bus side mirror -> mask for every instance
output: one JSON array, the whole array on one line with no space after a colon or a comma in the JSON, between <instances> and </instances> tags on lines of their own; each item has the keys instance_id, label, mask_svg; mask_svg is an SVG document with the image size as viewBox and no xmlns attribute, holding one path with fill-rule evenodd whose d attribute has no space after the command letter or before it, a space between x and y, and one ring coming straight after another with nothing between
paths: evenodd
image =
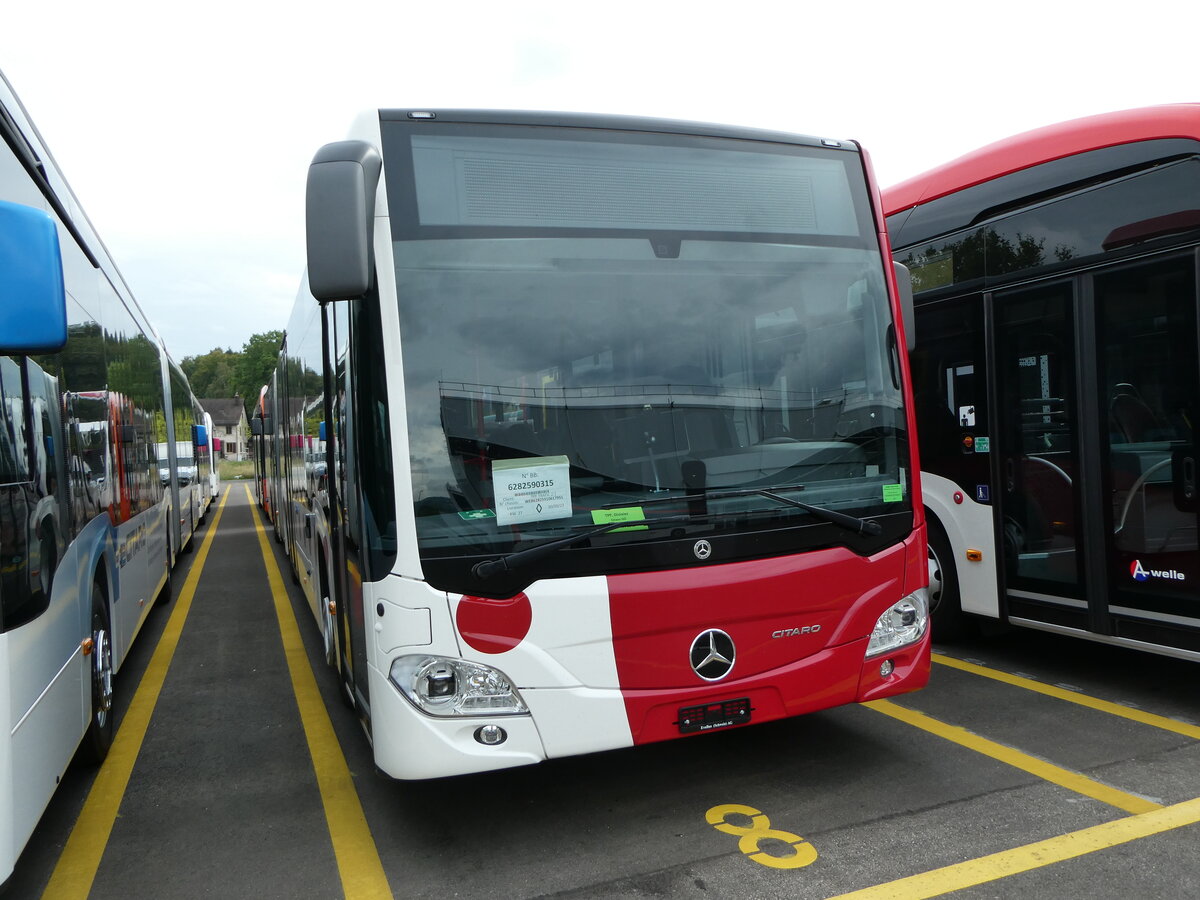
<instances>
[{"instance_id":1,"label":"bus side mirror","mask_svg":"<svg viewBox=\"0 0 1200 900\"><path fill-rule=\"evenodd\" d=\"M67 323L63 269L57 229L53 219L44 211L18 204L0 201L0 353L14 355L58 352L67 342Z\"/></svg>"},{"instance_id":2,"label":"bus side mirror","mask_svg":"<svg viewBox=\"0 0 1200 900\"><path fill-rule=\"evenodd\" d=\"M373 267L372 247L376 192L382 163L376 148L362 141L344 141L327 144L317 153L309 167L306 192L306 226L307 272L310 293L320 302L350 299L364 295L371 286Z\"/></svg>"},{"instance_id":3,"label":"bus side mirror","mask_svg":"<svg viewBox=\"0 0 1200 900\"><path fill-rule=\"evenodd\" d=\"M259 417L255 417L250 420L250 430L252 436L262 436L263 432L262 421Z\"/></svg>"},{"instance_id":4,"label":"bus side mirror","mask_svg":"<svg viewBox=\"0 0 1200 900\"><path fill-rule=\"evenodd\" d=\"M893 262L898 291L907 349L911 353L916 345L913 290L911 275L907 267L898 262Z\"/></svg>"},{"instance_id":5,"label":"bus side mirror","mask_svg":"<svg viewBox=\"0 0 1200 900\"><path fill-rule=\"evenodd\" d=\"M208 443L207 430L205 426L199 425L192 425L192 442L194 446L199 447Z\"/></svg>"}]
</instances>

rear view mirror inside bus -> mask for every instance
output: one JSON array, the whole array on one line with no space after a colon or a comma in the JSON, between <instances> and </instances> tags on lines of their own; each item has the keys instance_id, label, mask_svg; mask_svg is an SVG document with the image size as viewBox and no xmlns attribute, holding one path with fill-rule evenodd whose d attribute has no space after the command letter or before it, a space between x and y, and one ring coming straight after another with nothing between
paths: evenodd
<instances>
[{"instance_id":1,"label":"rear view mirror inside bus","mask_svg":"<svg viewBox=\"0 0 1200 900\"><path fill-rule=\"evenodd\" d=\"M63 348L67 337L65 295L62 264L56 225L51 217L41 210L15 203L0 202L0 353L16 355L53 352Z\"/></svg>"}]
</instances>

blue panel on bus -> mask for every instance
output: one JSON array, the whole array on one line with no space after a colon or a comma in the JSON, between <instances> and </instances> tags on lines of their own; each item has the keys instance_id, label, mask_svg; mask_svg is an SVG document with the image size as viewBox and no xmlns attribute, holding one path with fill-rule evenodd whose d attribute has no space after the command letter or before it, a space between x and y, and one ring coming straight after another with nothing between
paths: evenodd
<instances>
[{"instance_id":1,"label":"blue panel on bus","mask_svg":"<svg viewBox=\"0 0 1200 900\"><path fill-rule=\"evenodd\" d=\"M65 298L62 263L56 225L51 217L43 211L23 205L0 201L0 353L19 354L57 351L65 345L67 334Z\"/></svg>"}]
</instances>

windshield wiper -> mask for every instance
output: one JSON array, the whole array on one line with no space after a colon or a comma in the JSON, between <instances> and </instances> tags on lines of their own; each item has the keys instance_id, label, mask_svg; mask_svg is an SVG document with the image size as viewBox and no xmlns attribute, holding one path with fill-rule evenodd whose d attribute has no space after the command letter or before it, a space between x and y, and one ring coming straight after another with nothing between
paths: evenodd
<instances>
[{"instance_id":1,"label":"windshield wiper","mask_svg":"<svg viewBox=\"0 0 1200 900\"><path fill-rule=\"evenodd\" d=\"M639 505L644 505L701 498L707 500L725 499L742 496L761 496L783 504L804 510L815 516L864 536L877 536L882 532L882 528L878 522L849 515L831 509L811 505L779 495L783 491L798 491L806 489L804 485L792 485L772 489L760 488L749 488L723 491L705 492L694 496L665 498L653 498L640 501ZM630 505L627 503L615 503L603 508L616 508Z\"/></svg>"},{"instance_id":2,"label":"windshield wiper","mask_svg":"<svg viewBox=\"0 0 1200 900\"><path fill-rule=\"evenodd\" d=\"M711 513L700 515L682 514L638 520L629 520L607 523L490 560L479 561L472 568L472 574L481 579L489 578L537 561L561 549L599 535L623 528L640 530L721 518L736 518L767 510L751 510L723 513ZM802 509L824 520L851 530L860 535L873 536L880 534L882 529L878 522L803 503L779 495L777 491L803 490L802 484L774 489L742 489L707 493L705 499L720 499L742 496L762 496L780 503ZM685 500L689 498L671 497L642 500L638 505L646 505ZM607 509L622 508L631 505L626 502L611 504L600 508Z\"/></svg>"},{"instance_id":3,"label":"windshield wiper","mask_svg":"<svg viewBox=\"0 0 1200 900\"><path fill-rule=\"evenodd\" d=\"M504 555L497 559L478 562L473 566L471 571L476 577L484 579L506 572L523 565L527 565L553 553L559 549L570 546L595 536L623 528L634 529L646 529L675 524L695 522L696 518L689 514L682 514L649 519L611 522L529 548Z\"/></svg>"}]
</instances>

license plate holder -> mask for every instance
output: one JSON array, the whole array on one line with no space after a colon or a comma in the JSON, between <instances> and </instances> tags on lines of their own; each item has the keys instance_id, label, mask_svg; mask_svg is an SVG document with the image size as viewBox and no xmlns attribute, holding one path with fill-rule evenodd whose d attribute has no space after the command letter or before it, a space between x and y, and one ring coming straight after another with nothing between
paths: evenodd
<instances>
[{"instance_id":1,"label":"license plate holder","mask_svg":"<svg viewBox=\"0 0 1200 900\"><path fill-rule=\"evenodd\" d=\"M680 708L677 723L680 733L685 734L717 730L751 722L752 707L748 696L731 700L727 700Z\"/></svg>"}]
</instances>

